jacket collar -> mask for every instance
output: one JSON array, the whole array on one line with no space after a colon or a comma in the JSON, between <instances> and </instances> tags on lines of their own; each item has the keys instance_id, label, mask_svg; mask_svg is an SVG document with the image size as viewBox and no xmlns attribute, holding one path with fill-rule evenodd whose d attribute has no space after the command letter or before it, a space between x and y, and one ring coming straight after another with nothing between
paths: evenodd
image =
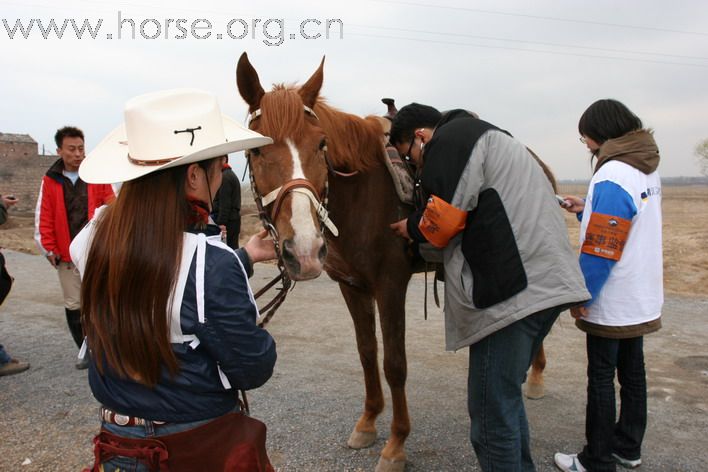
<instances>
[{"instance_id":1,"label":"jacket collar","mask_svg":"<svg viewBox=\"0 0 708 472\"><path fill-rule=\"evenodd\" d=\"M46 173L47 176L59 182L63 181L64 175L63 177L64 165L63 160L60 158L53 163Z\"/></svg>"}]
</instances>

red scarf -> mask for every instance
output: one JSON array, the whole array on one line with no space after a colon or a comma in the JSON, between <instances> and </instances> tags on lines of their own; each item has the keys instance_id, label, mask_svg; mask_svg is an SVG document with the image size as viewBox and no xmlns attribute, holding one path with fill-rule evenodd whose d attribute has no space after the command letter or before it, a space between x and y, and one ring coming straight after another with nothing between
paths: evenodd
<instances>
[{"instance_id":1,"label":"red scarf","mask_svg":"<svg viewBox=\"0 0 708 472\"><path fill-rule=\"evenodd\" d=\"M209 209L208 204L201 200L191 197L186 197L190 206L190 212L187 223L188 227L204 228L208 224L209 214Z\"/></svg>"}]
</instances>

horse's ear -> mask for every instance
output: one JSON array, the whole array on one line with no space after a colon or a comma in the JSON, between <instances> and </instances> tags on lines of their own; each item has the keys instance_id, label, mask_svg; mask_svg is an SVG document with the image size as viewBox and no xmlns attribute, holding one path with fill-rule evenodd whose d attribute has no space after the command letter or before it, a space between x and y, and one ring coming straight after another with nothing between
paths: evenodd
<instances>
[{"instance_id":1,"label":"horse's ear","mask_svg":"<svg viewBox=\"0 0 708 472\"><path fill-rule=\"evenodd\" d=\"M318 97L323 81L323 67L325 58L324 55L318 68L313 75L309 78L305 84L300 87L299 93L305 105L311 108L313 107Z\"/></svg>"},{"instance_id":2,"label":"horse's ear","mask_svg":"<svg viewBox=\"0 0 708 472\"><path fill-rule=\"evenodd\" d=\"M261 85L257 72L251 64L248 59L247 53L245 51L240 57L237 66L236 72L237 86L241 96L249 106L249 112L253 112L259 108L261 99L265 93Z\"/></svg>"}]
</instances>

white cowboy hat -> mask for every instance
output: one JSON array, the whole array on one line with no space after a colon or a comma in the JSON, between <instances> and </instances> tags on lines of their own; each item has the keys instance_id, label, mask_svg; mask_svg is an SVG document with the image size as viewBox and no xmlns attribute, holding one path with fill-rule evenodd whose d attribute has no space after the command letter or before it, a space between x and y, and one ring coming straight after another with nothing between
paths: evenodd
<instances>
[{"instance_id":1,"label":"white cowboy hat","mask_svg":"<svg viewBox=\"0 0 708 472\"><path fill-rule=\"evenodd\" d=\"M196 162L243 150L271 144L272 139L250 130L221 113L215 96L203 91L191 89L174 89L142 95L131 99L125 105L125 122L105 137L80 165L79 176L87 183L115 183L129 181L159 170Z\"/></svg>"}]
</instances>

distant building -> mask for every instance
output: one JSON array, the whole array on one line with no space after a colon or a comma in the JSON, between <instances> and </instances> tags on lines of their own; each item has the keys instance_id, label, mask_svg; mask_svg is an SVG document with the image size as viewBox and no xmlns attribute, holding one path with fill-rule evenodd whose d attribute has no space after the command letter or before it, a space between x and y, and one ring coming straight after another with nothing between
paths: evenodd
<instances>
[{"instance_id":1,"label":"distant building","mask_svg":"<svg viewBox=\"0 0 708 472\"><path fill-rule=\"evenodd\" d=\"M36 157L38 154L38 144L32 137L27 134L22 134L4 133L0 132L0 158L4 164L4 158L11 159L19 159L27 157Z\"/></svg>"}]
</instances>

